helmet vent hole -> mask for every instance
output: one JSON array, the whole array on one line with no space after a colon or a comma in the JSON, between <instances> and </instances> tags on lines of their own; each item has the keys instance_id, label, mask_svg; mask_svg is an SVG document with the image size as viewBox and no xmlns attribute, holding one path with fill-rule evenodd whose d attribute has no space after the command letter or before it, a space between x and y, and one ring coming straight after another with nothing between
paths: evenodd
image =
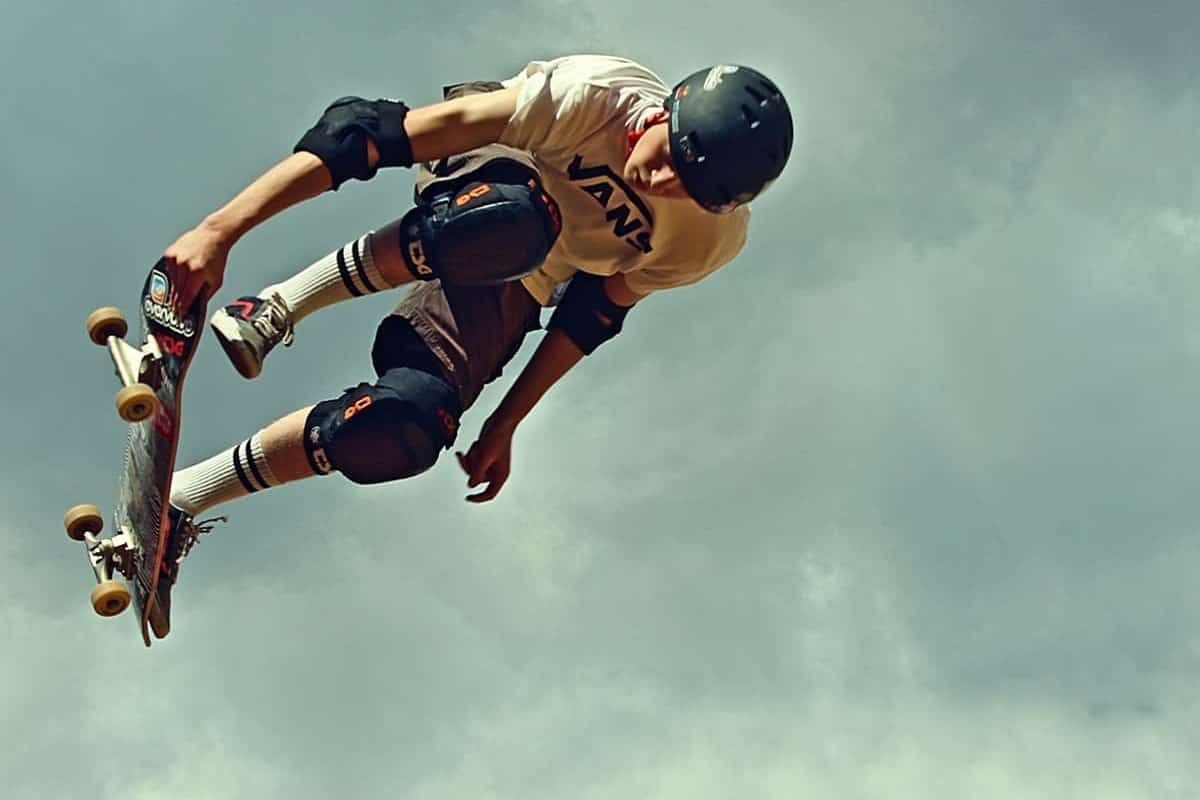
<instances>
[{"instance_id":1,"label":"helmet vent hole","mask_svg":"<svg viewBox=\"0 0 1200 800\"><path fill-rule=\"evenodd\" d=\"M744 118L749 124L751 129L755 129L760 125L760 121L753 111L753 109L743 103L740 108Z\"/></svg>"},{"instance_id":2,"label":"helmet vent hole","mask_svg":"<svg viewBox=\"0 0 1200 800\"><path fill-rule=\"evenodd\" d=\"M763 79L759 81L765 89L768 96L775 97L779 96L781 93L777 87L768 80Z\"/></svg>"},{"instance_id":3,"label":"helmet vent hole","mask_svg":"<svg viewBox=\"0 0 1200 800\"><path fill-rule=\"evenodd\" d=\"M746 86L745 91L753 97L754 97L758 105L765 105L769 96L751 86Z\"/></svg>"}]
</instances>

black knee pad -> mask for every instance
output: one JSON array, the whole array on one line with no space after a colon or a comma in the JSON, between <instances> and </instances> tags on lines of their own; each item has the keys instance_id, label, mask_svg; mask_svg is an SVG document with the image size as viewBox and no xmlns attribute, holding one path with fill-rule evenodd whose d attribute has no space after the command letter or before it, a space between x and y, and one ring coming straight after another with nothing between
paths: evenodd
<instances>
[{"instance_id":1,"label":"black knee pad","mask_svg":"<svg viewBox=\"0 0 1200 800\"><path fill-rule=\"evenodd\" d=\"M305 448L311 466L320 475L336 470L355 483L372 484L412 477L429 469L436 461L441 449L451 447L456 435L460 410L457 394L448 383L428 373L408 368L395 368L387 372L374 384L363 383L345 392L341 397L317 404L308 415L305 426Z\"/></svg>"},{"instance_id":2,"label":"black knee pad","mask_svg":"<svg viewBox=\"0 0 1200 800\"><path fill-rule=\"evenodd\" d=\"M491 285L523 277L544 261L561 229L561 217L557 205L533 176L524 183L482 180L474 180L420 203L402 218L400 226L400 246L409 270L419 280L437 279L460 285Z\"/></svg>"}]
</instances>

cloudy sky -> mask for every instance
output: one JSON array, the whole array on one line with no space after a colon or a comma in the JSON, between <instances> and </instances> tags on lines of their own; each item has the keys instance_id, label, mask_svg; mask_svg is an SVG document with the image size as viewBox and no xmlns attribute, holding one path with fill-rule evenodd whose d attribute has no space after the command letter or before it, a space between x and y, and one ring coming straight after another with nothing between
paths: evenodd
<instances>
[{"instance_id":1,"label":"cloudy sky","mask_svg":"<svg viewBox=\"0 0 1200 800\"><path fill-rule=\"evenodd\" d=\"M0 554L7 566L0 601L0 793L12 800L56 798L663 798L1191 798L1200 795L1200 624L1196 408L1200 407L1200 178L1196 168L1200 11L1194 2L1036 2L744 0L734 4L575 0L446 3L7 0L0 8L0 240L8 254L0 358L8 387L0 430ZM647 299L617 339L557 386L517 435L513 478L494 504L474 507L452 458L413 482L365 489L331 477L244 499L184 565L172 637L145 651L131 616L101 621L86 602L93 581L80 549L62 534L61 513L79 501L112 508L124 432L110 405L116 385L103 352L85 342L82 319L96 305L134 306L141 278L165 245L285 153L330 99L349 93L431 102L444 82L510 75L529 60L577 52L611 52L640 59L669 79L718 60L751 63L776 76L798 113L801 134L789 173L756 205L750 243L737 262L700 285ZM257 382L239 379L207 338L191 377L181 459L190 463L368 375L371 332L396 298L382 296L336 307L308 320ZM293 209L235 247L222 299L258 289L406 210L412 177L400 170ZM463 423L466 444L513 376L509 369Z\"/></svg>"}]
</instances>

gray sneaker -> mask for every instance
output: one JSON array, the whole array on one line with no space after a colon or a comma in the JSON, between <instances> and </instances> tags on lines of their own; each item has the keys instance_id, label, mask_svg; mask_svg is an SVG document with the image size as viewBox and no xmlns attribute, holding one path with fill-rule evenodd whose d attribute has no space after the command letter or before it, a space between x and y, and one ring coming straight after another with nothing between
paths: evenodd
<instances>
[{"instance_id":1,"label":"gray sneaker","mask_svg":"<svg viewBox=\"0 0 1200 800\"><path fill-rule=\"evenodd\" d=\"M242 297L213 313L210 324L220 344L238 372L248 380L260 375L265 357L281 341L285 347L291 346L294 336L290 309L278 293L266 298L252 296Z\"/></svg>"},{"instance_id":2,"label":"gray sneaker","mask_svg":"<svg viewBox=\"0 0 1200 800\"><path fill-rule=\"evenodd\" d=\"M227 521L226 517L218 517L197 522L187 513L172 504L168 510L169 526L170 530L162 565L162 570L149 616L149 623L157 638L165 638L170 630L171 591L178 578L179 566L201 536L211 531L214 523Z\"/></svg>"}]
</instances>

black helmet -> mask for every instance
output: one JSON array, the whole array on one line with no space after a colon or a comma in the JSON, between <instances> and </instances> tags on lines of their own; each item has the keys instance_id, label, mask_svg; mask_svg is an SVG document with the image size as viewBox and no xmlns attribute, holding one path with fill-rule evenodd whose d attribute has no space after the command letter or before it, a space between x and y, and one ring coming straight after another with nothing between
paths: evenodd
<instances>
[{"instance_id":1,"label":"black helmet","mask_svg":"<svg viewBox=\"0 0 1200 800\"><path fill-rule=\"evenodd\" d=\"M782 172L790 153L793 136L792 117L786 101L774 83L757 71L743 66L719 65L695 72L677 84L664 104L670 115L670 149L675 169L690 196L709 211L723 213L748 202L760 193Z\"/></svg>"}]
</instances>

